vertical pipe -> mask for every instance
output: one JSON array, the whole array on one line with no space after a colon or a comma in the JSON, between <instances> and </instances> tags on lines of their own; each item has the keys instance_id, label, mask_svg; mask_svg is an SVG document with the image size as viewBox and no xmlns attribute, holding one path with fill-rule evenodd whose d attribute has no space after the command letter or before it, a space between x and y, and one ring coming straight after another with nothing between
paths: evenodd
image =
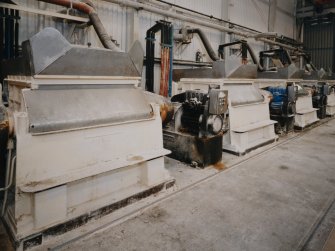
<instances>
[{"instance_id":1,"label":"vertical pipe","mask_svg":"<svg viewBox=\"0 0 335 251\"><path fill-rule=\"evenodd\" d=\"M168 96L168 90L169 72L170 65L169 60L170 56L169 53L170 35L170 28L169 30L170 25L166 23L164 24L165 30L164 48L165 54L165 62L164 81L164 85L163 96L166 97Z\"/></svg>"},{"instance_id":2,"label":"vertical pipe","mask_svg":"<svg viewBox=\"0 0 335 251\"><path fill-rule=\"evenodd\" d=\"M332 63L331 67L332 73L335 73L335 49L333 45L332 49L332 60L331 65ZM333 39L333 44L335 43L335 18L332 18L331 20L332 24L331 22L332 29L333 35L332 33Z\"/></svg>"},{"instance_id":3,"label":"vertical pipe","mask_svg":"<svg viewBox=\"0 0 335 251\"><path fill-rule=\"evenodd\" d=\"M151 44L150 61L150 80L151 92L154 92L155 89L154 69L155 51L155 32L151 32Z\"/></svg>"},{"instance_id":4,"label":"vertical pipe","mask_svg":"<svg viewBox=\"0 0 335 251\"><path fill-rule=\"evenodd\" d=\"M4 54L4 58L7 59L9 58L10 52L9 46L10 42L10 29L9 14L9 10L7 9L5 9L5 30L4 41L5 39L4 48L5 46Z\"/></svg>"},{"instance_id":5,"label":"vertical pipe","mask_svg":"<svg viewBox=\"0 0 335 251\"><path fill-rule=\"evenodd\" d=\"M163 45L161 48L161 65L160 65L161 67L160 78L159 95L164 96L163 94L164 84L164 79L165 63L165 53ZM163 33L163 29L161 32Z\"/></svg>"},{"instance_id":6,"label":"vertical pipe","mask_svg":"<svg viewBox=\"0 0 335 251\"><path fill-rule=\"evenodd\" d=\"M166 65L167 63L166 68L166 78L165 85L164 96L167 97L168 95L168 91L169 77L170 61L170 50L168 46L166 49L167 58Z\"/></svg>"},{"instance_id":7,"label":"vertical pipe","mask_svg":"<svg viewBox=\"0 0 335 251\"><path fill-rule=\"evenodd\" d=\"M147 32L146 43L146 90L150 92L154 92L153 80L153 76L154 58L154 54L155 46L154 42L155 38L155 34L150 28Z\"/></svg>"},{"instance_id":8,"label":"vertical pipe","mask_svg":"<svg viewBox=\"0 0 335 251\"><path fill-rule=\"evenodd\" d=\"M150 45L151 45L150 42L150 33L151 32L147 31L146 38L146 66L145 64L146 70L145 68L146 72L146 82L145 87L146 91L150 91L149 88L149 54L151 50Z\"/></svg>"},{"instance_id":9,"label":"vertical pipe","mask_svg":"<svg viewBox=\"0 0 335 251\"><path fill-rule=\"evenodd\" d=\"M159 94L164 97L165 81L166 61L166 52L165 48L166 36L166 26L163 22L161 32L161 70L160 87Z\"/></svg>"},{"instance_id":10,"label":"vertical pipe","mask_svg":"<svg viewBox=\"0 0 335 251\"><path fill-rule=\"evenodd\" d=\"M164 96L165 74L166 66L166 56L165 49L166 31L166 27L164 23L162 23L161 34L161 68L160 77L159 94L162 96Z\"/></svg>"},{"instance_id":11,"label":"vertical pipe","mask_svg":"<svg viewBox=\"0 0 335 251\"><path fill-rule=\"evenodd\" d=\"M13 58L14 56L14 24L15 26L14 17L15 13L14 10L10 10L10 14L9 18L10 26L9 25L10 29L10 43L9 47L10 45L9 52L9 58Z\"/></svg>"},{"instance_id":12,"label":"vertical pipe","mask_svg":"<svg viewBox=\"0 0 335 251\"><path fill-rule=\"evenodd\" d=\"M15 32L14 47L15 45L14 57L18 57L19 55L19 12L17 9L15 12Z\"/></svg>"},{"instance_id":13,"label":"vertical pipe","mask_svg":"<svg viewBox=\"0 0 335 251\"><path fill-rule=\"evenodd\" d=\"M169 81L168 96L171 97L172 95L172 81L173 65L173 26L171 23L170 28L170 62L169 77Z\"/></svg>"},{"instance_id":14,"label":"vertical pipe","mask_svg":"<svg viewBox=\"0 0 335 251\"><path fill-rule=\"evenodd\" d=\"M154 66L155 48L155 33L151 31L150 36L151 42L150 40L151 45L150 50L149 67L149 76L150 90L148 91L154 92Z\"/></svg>"}]
</instances>

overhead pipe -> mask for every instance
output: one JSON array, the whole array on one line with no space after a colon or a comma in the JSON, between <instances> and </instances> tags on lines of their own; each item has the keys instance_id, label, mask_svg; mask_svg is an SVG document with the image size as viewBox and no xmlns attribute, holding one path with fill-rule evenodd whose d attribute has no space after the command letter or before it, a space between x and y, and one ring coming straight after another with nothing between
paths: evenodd
<instances>
[{"instance_id":1,"label":"overhead pipe","mask_svg":"<svg viewBox=\"0 0 335 251\"><path fill-rule=\"evenodd\" d=\"M172 18L192 23L219 30L225 32L233 33L244 37L250 37L253 35L234 30L223 26L218 24L211 23L198 19L197 19L176 13L169 11L157 8L157 7L147 5L142 3L129 0L105 0L105 1L123 6L130 7L141 10L145 10L149 12L155 13L163 16Z\"/></svg>"},{"instance_id":2,"label":"overhead pipe","mask_svg":"<svg viewBox=\"0 0 335 251\"><path fill-rule=\"evenodd\" d=\"M223 32L232 33L241 36L245 38L254 38L255 34L247 33L238 31L234 29L228 28L222 25L217 24L190 17L180 14L165 10L160 9L156 7L147 5L142 3L128 0L105 0L105 1L123 6L130 7L140 10L143 10L161 15L165 17L173 18L179 20L215 29ZM275 45L292 50L301 50L301 49L291 46L265 38L255 38L256 40L264 42L270 44Z\"/></svg>"},{"instance_id":3,"label":"overhead pipe","mask_svg":"<svg viewBox=\"0 0 335 251\"><path fill-rule=\"evenodd\" d=\"M260 33L255 35L254 36L255 39L264 38L274 38L278 37L278 34L275 32L268 32L264 33Z\"/></svg>"},{"instance_id":4,"label":"overhead pipe","mask_svg":"<svg viewBox=\"0 0 335 251\"><path fill-rule=\"evenodd\" d=\"M175 4L161 0L157 0L155 1L160 2L164 4L168 5L172 7L176 7L180 9L185 10L188 12L194 13L198 15L206 17L216 21L223 22L230 25L238 27L242 29L246 29L253 32L260 33L260 32L254 29L252 29L248 27L234 23L228 21L217 17L215 17L212 15L208 15L191 9Z\"/></svg>"},{"instance_id":5,"label":"overhead pipe","mask_svg":"<svg viewBox=\"0 0 335 251\"><path fill-rule=\"evenodd\" d=\"M69 8L72 8L82 12L88 14L90 21L92 24L101 42L105 48L115 51L120 51L120 50L112 41L110 37L106 31L94 7L92 7L93 3L90 1L81 2L69 0L37 0L39 1L62 6Z\"/></svg>"},{"instance_id":6,"label":"overhead pipe","mask_svg":"<svg viewBox=\"0 0 335 251\"><path fill-rule=\"evenodd\" d=\"M213 61L217 61L221 59L215 54L215 53L212 47L205 34L201 29L197 28L193 28L191 29L187 29L187 33L190 34L194 34L194 33L198 34L209 56Z\"/></svg>"}]
</instances>

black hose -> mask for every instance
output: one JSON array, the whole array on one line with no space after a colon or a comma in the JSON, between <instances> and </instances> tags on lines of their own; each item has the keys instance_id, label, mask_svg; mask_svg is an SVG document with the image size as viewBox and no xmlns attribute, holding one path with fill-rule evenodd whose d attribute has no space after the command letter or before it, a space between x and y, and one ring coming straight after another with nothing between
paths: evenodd
<instances>
[{"instance_id":1,"label":"black hose","mask_svg":"<svg viewBox=\"0 0 335 251\"><path fill-rule=\"evenodd\" d=\"M5 185L5 179L4 181L6 170L6 160L7 146L9 131L9 129L6 123L5 122L5 116L6 110L5 112L5 107L1 105L1 100L0 103L0 187L4 187Z\"/></svg>"},{"instance_id":2,"label":"black hose","mask_svg":"<svg viewBox=\"0 0 335 251\"><path fill-rule=\"evenodd\" d=\"M249 53L253 61L253 63L257 65L259 71L263 71L264 69L260 63L259 62L253 50L245 40L239 40L237 41L220 45L219 46L219 56L220 54L223 58L223 52L225 47L229 47L237 44L241 44L243 48L244 47L245 47Z\"/></svg>"},{"instance_id":3,"label":"black hose","mask_svg":"<svg viewBox=\"0 0 335 251\"><path fill-rule=\"evenodd\" d=\"M210 58L214 61L216 61L220 60L220 59L215 53L209 41L204 33L201 29L196 28L194 29L189 29L188 28L187 33L192 34L196 33L197 34L198 34Z\"/></svg>"},{"instance_id":4,"label":"black hose","mask_svg":"<svg viewBox=\"0 0 335 251\"><path fill-rule=\"evenodd\" d=\"M259 62L253 50L246 41L245 43L245 47L246 46L251 57L255 65L256 63L257 65L259 71L264 71L264 69Z\"/></svg>"}]
</instances>

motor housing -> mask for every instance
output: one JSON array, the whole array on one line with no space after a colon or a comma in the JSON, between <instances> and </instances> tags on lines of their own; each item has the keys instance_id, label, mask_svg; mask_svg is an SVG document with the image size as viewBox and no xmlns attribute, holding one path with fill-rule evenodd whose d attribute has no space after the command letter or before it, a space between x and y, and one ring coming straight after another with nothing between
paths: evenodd
<instances>
[{"instance_id":1,"label":"motor housing","mask_svg":"<svg viewBox=\"0 0 335 251\"><path fill-rule=\"evenodd\" d=\"M209 89L209 91L191 90L173 96L171 100L178 108L175 113L174 118L163 130L164 147L172 151L170 157L177 159L195 166L203 167L221 162L222 156L222 136L228 129L226 117L226 113L228 108L228 92L220 89Z\"/></svg>"},{"instance_id":2,"label":"motor housing","mask_svg":"<svg viewBox=\"0 0 335 251\"><path fill-rule=\"evenodd\" d=\"M326 117L327 99L330 92L330 89L328 84L323 82L319 83L316 83L318 84L312 86L312 100L313 106L314 108L318 108L317 114L318 118L322 119Z\"/></svg>"},{"instance_id":3,"label":"motor housing","mask_svg":"<svg viewBox=\"0 0 335 251\"><path fill-rule=\"evenodd\" d=\"M295 86L291 83L288 83L287 86L268 87L267 90L271 93L273 97L269 104L270 108L270 114L271 118L279 122L276 126L276 133L289 132L293 130L294 126L294 118L296 111L296 102L297 98Z\"/></svg>"},{"instance_id":4,"label":"motor housing","mask_svg":"<svg viewBox=\"0 0 335 251\"><path fill-rule=\"evenodd\" d=\"M216 89L210 89L208 93L198 90L190 90L172 97L171 102L182 102L181 107L177 111L175 115L175 122L176 130L189 133L200 137L217 135L223 131L227 130L227 126L225 122L225 113L227 110L227 91Z\"/></svg>"}]
</instances>

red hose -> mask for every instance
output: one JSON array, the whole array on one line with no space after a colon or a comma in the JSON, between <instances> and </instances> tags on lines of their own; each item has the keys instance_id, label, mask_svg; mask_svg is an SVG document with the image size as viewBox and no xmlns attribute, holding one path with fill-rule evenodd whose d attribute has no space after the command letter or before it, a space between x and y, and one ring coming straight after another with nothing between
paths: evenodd
<instances>
[{"instance_id":1,"label":"red hose","mask_svg":"<svg viewBox=\"0 0 335 251\"><path fill-rule=\"evenodd\" d=\"M72 6L73 8L78 10L87 14L89 14L95 10L90 6L87 4L81 2L68 0L37 0L39 1L46 2L52 4L54 4L70 8Z\"/></svg>"},{"instance_id":2,"label":"red hose","mask_svg":"<svg viewBox=\"0 0 335 251\"><path fill-rule=\"evenodd\" d=\"M168 90L169 72L170 66L169 61L170 63L170 57L169 48L167 47L162 47L161 52L161 70L160 83L160 87L159 94L162 96L167 97L168 95Z\"/></svg>"}]
</instances>

